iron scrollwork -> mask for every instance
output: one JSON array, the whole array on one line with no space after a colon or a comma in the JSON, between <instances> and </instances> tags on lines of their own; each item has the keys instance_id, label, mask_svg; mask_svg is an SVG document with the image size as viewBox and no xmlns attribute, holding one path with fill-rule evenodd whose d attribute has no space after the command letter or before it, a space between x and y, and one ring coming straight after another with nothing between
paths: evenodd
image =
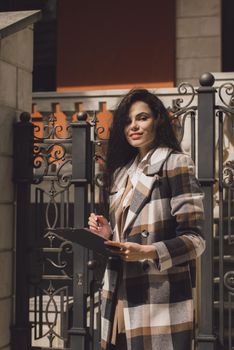
<instances>
[{"instance_id":1,"label":"iron scrollwork","mask_svg":"<svg viewBox=\"0 0 234 350\"><path fill-rule=\"evenodd\" d=\"M178 140L181 145L183 141L183 147L186 152L190 152L194 161L195 159L195 126L196 128L195 121L197 107L195 103L196 92L194 88L191 84L187 83L181 83L178 87L178 93L179 97L172 100L172 106L168 108L169 113L171 116L171 122L174 128ZM188 133L187 131L187 126L186 122L190 120L190 125ZM190 134L189 140L183 136L187 135Z\"/></svg>"},{"instance_id":2,"label":"iron scrollwork","mask_svg":"<svg viewBox=\"0 0 234 350\"><path fill-rule=\"evenodd\" d=\"M230 292L234 292L234 271L230 271L226 273L225 272L224 279L224 284L226 287Z\"/></svg>"},{"instance_id":3,"label":"iron scrollwork","mask_svg":"<svg viewBox=\"0 0 234 350\"><path fill-rule=\"evenodd\" d=\"M173 106L169 110L176 116L180 115L184 113L188 110L188 108L196 109L196 107L191 105L194 100L196 95L196 93L194 88L191 84L184 82L185 83L181 83L178 87L178 95L184 96L186 97L190 96L190 97L187 102L183 105L184 101L184 99L180 97L173 100Z\"/></svg>"},{"instance_id":4,"label":"iron scrollwork","mask_svg":"<svg viewBox=\"0 0 234 350\"><path fill-rule=\"evenodd\" d=\"M226 110L232 112L232 108L234 105L234 85L231 83L224 83L219 87L218 92L219 97L223 104L222 109L224 105L225 108L226 106ZM228 101L226 101L225 96L229 97Z\"/></svg>"},{"instance_id":5,"label":"iron scrollwork","mask_svg":"<svg viewBox=\"0 0 234 350\"><path fill-rule=\"evenodd\" d=\"M230 188L234 188L234 161L228 161L225 165L223 171L223 181L225 186Z\"/></svg>"}]
</instances>

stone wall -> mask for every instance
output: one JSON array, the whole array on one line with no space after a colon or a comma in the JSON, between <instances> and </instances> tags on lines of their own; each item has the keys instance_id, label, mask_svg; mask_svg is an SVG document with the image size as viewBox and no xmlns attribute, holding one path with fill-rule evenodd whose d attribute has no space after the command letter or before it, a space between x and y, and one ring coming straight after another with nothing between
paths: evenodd
<instances>
[{"instance_id":1,"label":"stone wall","mask_svg":"<svg viewBox=\"0 0 234 350\"><path fill-rule=\"evenodd\" d=\"M221 0L177 0L176 13L176 85L183 81L186 81L197 86L200 75L206 71L213 72L219 72L221 69Z\"/></svg>"},{"instance_id":2,"label":"stone wall","mask_svg":"<svg viewBox=\"0 0 234 350\"><path fill-rule=\"evenodd\" d=\"M10 350L10 327L14 318L14 221L15 210L14 203L14 186L12 180L13 148L13 124L16 120L22 111L31 111L32 79L33 49L33 34L32 25L14 34L12 34L0 40L0 170L0 267L1 284L0 291L0 350Z\"/></svg>"}]
</instances>

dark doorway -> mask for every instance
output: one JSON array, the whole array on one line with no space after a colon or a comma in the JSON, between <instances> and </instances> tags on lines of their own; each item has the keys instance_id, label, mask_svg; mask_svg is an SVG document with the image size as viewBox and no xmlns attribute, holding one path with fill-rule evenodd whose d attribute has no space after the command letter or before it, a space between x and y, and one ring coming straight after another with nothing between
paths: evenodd
<instances>
[{"instance_id":1,"label":"dark doorway","mask_svg":"<svg viewBox=\"0 0 234 350\"><path fill-rule=\"evenodd\" d=\"M233 0L224 0L226 1L222 1L222 71L225 72L229 72L234 71L234 4Z\"/></svg>"}]
</instances>

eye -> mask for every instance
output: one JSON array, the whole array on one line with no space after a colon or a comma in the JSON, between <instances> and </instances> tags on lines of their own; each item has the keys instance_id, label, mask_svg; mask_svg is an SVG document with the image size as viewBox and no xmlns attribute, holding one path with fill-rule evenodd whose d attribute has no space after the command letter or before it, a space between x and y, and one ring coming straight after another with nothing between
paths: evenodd
<instances>
[{"instance_id":1,"label":"eye","mask_svg":"<svg viewBox=\"0 0 234 350\"><path fill-rule=\"evenodd\" d=\"M147 114L143 113L139 115L138 120L145 121L149 119L151 117Z\"/></svg>"}]
</instances>

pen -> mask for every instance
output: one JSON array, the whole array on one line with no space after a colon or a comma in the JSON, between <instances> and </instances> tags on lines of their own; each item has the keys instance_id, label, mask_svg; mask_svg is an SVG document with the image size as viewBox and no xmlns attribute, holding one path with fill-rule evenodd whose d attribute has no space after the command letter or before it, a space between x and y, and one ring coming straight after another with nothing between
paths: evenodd
<instances>
[{"instance_id":1,"label":"pen","mask_svg":"<svg viewBox=\"0 0 234 350\"><path fill-rule=\"evenodd\" d=\"M98 217L96 217L96 222L98 227L100 227L100 223Z\"/></svg>"}]
</instances>

